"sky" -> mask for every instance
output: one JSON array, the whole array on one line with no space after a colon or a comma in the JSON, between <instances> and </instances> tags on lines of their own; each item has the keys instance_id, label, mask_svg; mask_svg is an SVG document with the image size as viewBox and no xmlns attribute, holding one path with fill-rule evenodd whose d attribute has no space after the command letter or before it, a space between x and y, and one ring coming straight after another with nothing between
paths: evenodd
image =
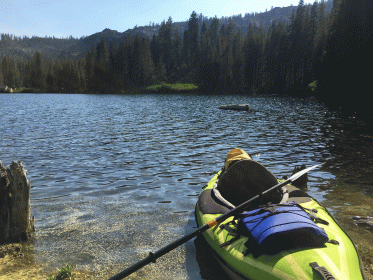
<instances>
[{"instance_id":1,"label":"sky","mask_svg":"<svg viewBox=\"0 0 373 280\"><path fill-rule=\"evenodd\" d=\"M142 26L165 21L171 16L173 22L187 21L193 11L208 17L217 17L237 15L255 12L263 12L272 7L298 6L299 0L182 0L84 0L35 0L31 1L17 0L0 0L0 33L12 34L18 36L52 36L59 38L72 36L78 38L96 33L108 28L119 32L123 32L136 26ZM304 0L306 4L315 2L313 0Z\"/></svg>"}]
</instances>

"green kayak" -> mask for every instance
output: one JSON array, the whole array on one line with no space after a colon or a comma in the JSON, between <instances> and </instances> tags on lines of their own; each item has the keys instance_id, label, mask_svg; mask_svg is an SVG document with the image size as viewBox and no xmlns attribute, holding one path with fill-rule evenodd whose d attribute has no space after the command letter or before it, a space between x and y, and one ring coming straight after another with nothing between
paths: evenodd
<instances>
[{"instance_id":1,"label":"green kayak","mask_svg":"<svg viewBox=\"0 0 373 280\"><path fill-rule=\"evenodd\" d=\"M230 217L222 223L204 231L202 235L213 254L230 279L340 279L351 279L356 280L365 279L364 268L352 241L334 219L331 214L314 199L298 188L291 185L287 185L277 192L278 197L277 205L283 203L295 203L301 207L312 210L325 223L316 225L324 230L331 242L327 242L321 246L303 246L294 247L270 254L265 253L255 256L251 254L248 245L249 236L235 236L231 233L237 232L237 223L231 222L239 217ZM251 174L256 170L245 170L247 164L240 164L255 161L239 158L226 170L219 171L208 183L200 195L195 208L196 219L198 226L204 225L232 209L238 202L234 200L234 195L244 200L248 198L237 189L229 193L228 188L233 189L249 177L253 178L257 181L261 181L259 186L263 187L266 183L263 173L256 177ZM269 173L258 164L260 168ZM223 183L228 186L221 187ZM242 178L236 180L237 176ZM256 205L253 209L260 206Z\"/></svg>"}]
</instances>

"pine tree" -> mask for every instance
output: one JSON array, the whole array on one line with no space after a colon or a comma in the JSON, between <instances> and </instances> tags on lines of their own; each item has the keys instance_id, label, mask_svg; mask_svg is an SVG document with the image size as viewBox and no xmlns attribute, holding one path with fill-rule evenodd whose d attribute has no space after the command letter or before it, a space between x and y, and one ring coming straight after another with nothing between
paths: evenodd
<instances>
[{"instance_id":1,"label":"pine tree","mask_svg":"<svg viewBox=\"0 0 373 280\"><path fill-rule=\"evenodd\" d=\"M199 40L199 47L198 60L197 58L198 63L196 67L197 68L196 83L198 84L202 91L206 92L211 89L211 63L212 65L211 48L210 39L208 35L208 30L207 26L206 21L204 21L201 28L201 32Z\"/></svg>"},{"instance_id":2,"label":"pine tree","mask_svg":"<svg viewBox=\"0 0 373 280\"><path fill-rule=\"evenodd\" d=\"M38 51L34 53L33 58L33 64L31 72L31 86L36 89L41 90L45 89L44 88L44 79L43 70L42 59L41 55Z\"/></svg>"},{"instance_id":3,"label":"pine tree","mask_svg":"<svg viewBox=\"0 0 373 280\"><path fill-rule=\"evenodd\" d=\"M215 16L211 21L211 23L209 27L208 33L211 40L212 45L215 45L217 43L219 31L220 22L218 18Z\"/></svg>"},{"instance_id":4,"label":"pine tree","mask_svg":"<svg viewBox=\"0 0 373 280\"><path fill-rule=\"evenodd\" d=\"M0 85L4 85L3 76L2 69L0 66Z\"/></svg>"},{"instance_id":5,"label":"pine tree","mask_svg":"<svg viewBox=\"0 0 373 280\"><path fill-rule=\"evenodd\" d=\"M116 81L115 83L117 88L121 89L125 89L129 86L130 82L129 71L130 55L131 57L129 45L130 45L130 39L128 38L121 42L116 52L114 62L115 60L115 65Z\"/></svg>"},{"instance_id":6,"label":"pine tree","mask_svg":"<svg viewBox=\"0 0 373 280\"><path fill-rule=\"evenodd\" d=\"M245 84L244 79L244 61L242 49L243 47L243 41L241 37L241 33L236 31L233 37L232 52L233 60L231 72L231 81L230 81L232 85L233 91L237 93L240 93L244 91Z\"/></svg>"},{"instance_id":7,"label":"pine tree","mask_svg":"<svg viewBox=\"0 0 373 280\"><path fill-rule=\"evenodd\" d=\"M233 71L232 73L234 59L233 54L235 50L233 49L234 47L232 43L235 35L235 26L230 18L227 26L221 29L220 43L221 55L221 76L220 78L222 83L221 86L222 89L231 88L237 86L233 84Z\"/></svg>"},{"instance_id":8,"label":"pine tree","mask_svg":"<svg viewBox=\"0 0 373 280\"><path fill-rule=\"evenodd\" d=\"M318 75L323 65L324 54L327 32L327 22L326 7L325 2L326 1L322 0L321 1L318 6L317 19L317 24L316 33L314 39L313 48L314 46L314 63L313 70L316 81L318 79Z\"/></svg>"},{"instance_id":9,"label":"pine tree","mask_svg":"<svg viewBox=\"0 0 373 280\"><path fill-rule=\"evenodd\" d=\"M142 85L146 86L152 84L154 75L154 64L151 56L150 47L150 43L149 39L145 38L141 38L140 45L141 43L140 49L141 65L143 74L143 78Z\"/></svg>"},{"instance_id":10,"label":"pine tree","mask_svg":"<svg viewBox=\"0 0 373 280\"><path fill-rule=\"evenodd\" d=\"M69 74L70 78L69 89L71 93L77 92L81 92L80 83L80 74L78 70L78 68L77 61L73 60L71 60L68 62L69 66Z\"/></svg>"},{"instance_id":11,"label":"pine tree","mask_svg":"<svg viewBox=\"0 0 373 280\"><path fill-rule=\"evenodd\" d=\"M89 91L93 91L98 90L94 88L95 83L94 78L95 80L94 68L96 52L96 44L93 44L91 51L89 52L88 53L85 58L85 64L84 68L85 74L85 82L87 85L87 90Z\"/></svg>"},{"instance_id":12,"label":"pine tree","mask_svg":"<svg viewBox=\"0 0 373 280\"><path fill-rule=\"evenodd\" d=\"M85 61L84 59L80 59L78 62L78 66L79 80L79 88L80 88L78 92L85 92L87 91L87 87L85 73L84 69Z\"/></svg>"},{"instance_id":13,"label":"pine tree","mask_svg":"<svg viewBox=\"0 0 373 280\"><path fill-rule=\"evenodd\" d=\"M105 39L102 39L100 43L98 43L94 62L94 80L93 85L94 83L94 88L100 92L108 92L109 89L111 89L111 83L109 65L110 67L109 60L109 53L107 45Z\"/></svg>"},{"instance_id":14,"label":"pine tree","mask_svg":"<svg viewBox=\"0 0 373 280\"><path fill-rule=\"evenodd\" d=\"M187 48L188 61L192 67L196 62L198 47L199 27L198 19L197 15L195 11L193 11L188 21L186 39L188 42L186 46Z\"/></svg>"},{"instance_id":15,"label":"pine tree","mask_svg":"<svg viewBox=\"0 0 373 280\"><path fill-rule=\"evenodd\" d=\"M49 67L48 73L46 77L46 90L48 93L52 93L55 92L54 75L53 75L51 67Z\"/></svg>"},{"instance_id":16,"label":"pine tree","mask_svg":"<svg viewBox=\"0 0 373 280\"><path fill-rule=\"evenodd\" d=\"M131 47L131 59L129 63L129 72L131 84L132 84L136 87L139 87L151 84L153 79L154 71L154 65L151 57L150 46L150 41L146 38L141 38L136 35L133 40Z\"/></svg>"},{"instance_id":17,"label":"pine tree","mask_svg":"<svg viewBox=\"0 0 373 280\"><path fill-rule=\"evenodd\" d=\"M161 59L164 64L165 64L165 68L167 72L167 76L170 77L174 68L174 60L172 56L172 19L173 18L169 17L167 22L163 21L159 30L158 41L158 46L153 43L153 47L156 46L158 47L158 50L157 50L159 57L157 60Z\"/></svg>"},{"instance_id":18,"label":"pine tree","mask_svg":"<svg viewBox=\"0 0 373 280\"><path fill-rule=\"evenodd\" d=\"M317 30L318 24L318 6L317 2L314 2L311 8L310 14L309 29L310 34L309 34L311 43L312 43L314 42ZM310 42L306 42L309 43L310 43Z\"/></svg>"},{"instance_id":19,"label":"pine tree","mask_svg":"<svg viewBox=\"0 0 373 280\"><path fill-rule=\"evenodd\" d=\"M174 67L176 70L173 77L172 78L173 81L178 81L182 79L184 75L183 74L181 71L181 68L183 64L182 57L183 44L182 39L179 33L177 32L176 31L174 36L173 43L173 55L174 63L175 63Z\"/></svg>"},{"instance_id":20,"label":"pine tree","mask_svg":"<svg viewBox=\"0 0 373 280\"><path fill-rule=\"evenodd\" d=\"M254 25L255 24L250 24L248 30L243 47L244 63L244 71L246 86L252 92L257 92L261 88L262 84L261 75L263 74L264 66L264 61L265 37L266 39L265 33L263 29Z\"/></svg>"},{"instance_id":21,"label":"pine tree","mask_svg":"<svg viewBox=\"0 0 373 280\"><path fill-rule=\"evenodd\" d=\"M283 92L285 88L286 61L287 57L287 39L286 26L284 22L276 23L274 22L270 28L268 32L268 42L266 46L266 71L267 75L266 88L267 91L277 92Z\"/></svg>"},{"instance_id":22,"label":"pine tree","mask_svg":"<svg viewBox=\"0 0 373 280\"><path fill-rule=\"evenodd\" d=\"M157 67L160 60L160 51L159 36L157 36L154 34L153 33L152 39L150 43L150 46L152 58L155 65Z\"/></svg>"}]
</instances>

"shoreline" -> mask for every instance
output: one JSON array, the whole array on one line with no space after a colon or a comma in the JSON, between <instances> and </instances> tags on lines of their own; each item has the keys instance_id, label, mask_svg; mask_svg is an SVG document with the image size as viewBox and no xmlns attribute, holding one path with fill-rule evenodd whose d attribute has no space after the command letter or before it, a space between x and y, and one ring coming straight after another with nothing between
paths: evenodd
<instances>
[{"instance_id":1,"label":"shoreline","mask_svg":"<svg viewBox=\"0 0 373 280\"><path fill-rule=\"evenodd\" d=\"M147 87L142 90L146 93L195 93L199 91L199 87L197 85L193 84L181 83L170 84L164 83L163 83Z\"/></svg>"},{"instance_id":2,"label":"shoreline","mask_svg":"<svg viewBox=\"0 0 373 280\"><path fill-rule=\"evenodd\" d=\"M14 280L23 279L55 279L61 269L46 267L42 264L35 262L34 258L35 254L33 246L29 241L24 243L9 243L0 245L0 279ZM65 279L70 279L81 280L79 279L91 280L95 279L95 274L94 272L77 269L73 267L71 278L62 278Z\"/></svg>"}]
</instances>

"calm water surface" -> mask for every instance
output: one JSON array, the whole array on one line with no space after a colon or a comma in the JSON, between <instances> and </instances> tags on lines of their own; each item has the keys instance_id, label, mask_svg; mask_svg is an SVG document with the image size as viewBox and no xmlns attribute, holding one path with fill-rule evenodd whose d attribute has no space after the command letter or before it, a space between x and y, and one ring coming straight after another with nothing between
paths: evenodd
<instances>
[{"instance_id":1,"label":"calm water surface","mask_svg":"<svg viewBox=\"0 0 373 280\"><path fill-rule=\"evenodd\" d=\"M82 269L94 271L99 279L105 279L171 242L195 229L194 207L203 186L220 169L229 150L236 147L244 149L278 176L289 175L294 167L301 164L311 165L327 162L322 168L310 173L308 193L330 209L358 244L372 250L370 233L353 225L349 217L356 215L372 215L373 138L365 122L354 118L341 118L322 104L310 98L248 97L189 95L124 95L2 94L0 98L0 161L7 166L14 160L22 160L31 180L31 208L36 220L35 260L55 269L69 262ZM151 265L133 276L137 279L201 279L199 267L196 260L196 249L192 240L158 260L156 265ZM227 103L248 103L254 111L248 112L223 111L216 108Z\"/></svg>"}]
</instances>

